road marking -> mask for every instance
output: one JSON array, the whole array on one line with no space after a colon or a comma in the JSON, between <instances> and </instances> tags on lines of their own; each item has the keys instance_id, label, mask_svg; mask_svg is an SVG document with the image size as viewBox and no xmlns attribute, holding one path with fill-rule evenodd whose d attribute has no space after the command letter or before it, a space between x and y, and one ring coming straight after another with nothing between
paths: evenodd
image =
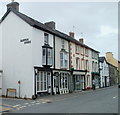
<instances>
[{"instance_id":1,"label":"road marking","mask_svg":"<svg viewBox=\"0 0 120 115\"><path fill-rule=\"evenodd\" d=\"M41 103L45 103L47 102L43 102Z\"/></svg>"},{"instance_id":2,"label":"road marking","mask_svg":"<svg viewBox=\"0 0 120 115\"><path fill-rule=\"evenodd\" d=\"M28 105L30 103L25 103L25 105Z\"/></svg>"},{"instance_id":3,"label":"road marking","mask_svg":"<svg viewBox=\"0 0 120 115\"><path fill-rule=\"evenodd\" d=\"M12 107L17 107L22 105L15 105Z\"/></svg>"},{"instance_id":4,"label":"road marking","mask_svg":"<svg viewBox=\"0 0 120 115\"><path fill-rule=\"evenodd\" d=\"M36 103L35 100L34 102L30 102L32 103Z\"/></svg>"},{"instance_id":5,"label":"road marking","mask_svg":"<svg viewBox=\"0 0 120 115\"><path fill-rule=\"evenodd\" d=\"M38 104L42 104L40 103L35 103Z\"/></svg>"},{"instance_id":6,"label":"road marking","mask_svg":"<svg viewBox=\"0 0 120 115\"><path fill-rule=\"evenodd\" d=\"M117 96L114 96L113 99L117 98Z\"/></svg>"},{"instance_id":7,"label":"road marking","mask_svg":"<svg viewBox=\"0 0 120 115\"><path fill-rule=\"evenodd\" d=\"M32 105L27 105L30 107Z\"/></svg>"},{"instance_id":8,"label":"road marking","mask_svg":"<svg viewBox=\"0 0 120 115\"><path fill-rule=\"evenodd\" d=\"M35 101L39 103L41 101Z\"/></svg>"}]
</instances>

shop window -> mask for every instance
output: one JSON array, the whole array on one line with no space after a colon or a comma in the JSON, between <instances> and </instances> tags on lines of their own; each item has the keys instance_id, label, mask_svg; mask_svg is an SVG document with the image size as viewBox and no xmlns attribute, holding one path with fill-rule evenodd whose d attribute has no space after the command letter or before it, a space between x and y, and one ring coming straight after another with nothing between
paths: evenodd
<instances>
[{"instance_id":1,"label":"shop window","mask_svg":"<svg viewBox=\"0 0 120 115\"><path fill-rule=\"evenodd\" d=\"M37 92L40 92L47 91L47 72L39 72L37 78L37 82L36 80L37 84Z\"/></svg>"}]
</instances>

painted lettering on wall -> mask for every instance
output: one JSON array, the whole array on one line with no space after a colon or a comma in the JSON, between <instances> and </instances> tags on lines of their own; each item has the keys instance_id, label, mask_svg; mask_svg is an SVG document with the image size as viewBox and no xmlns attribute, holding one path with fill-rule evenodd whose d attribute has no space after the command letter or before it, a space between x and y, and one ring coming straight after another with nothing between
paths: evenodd
<instances>
[{"instance_id":1,"label":"painted lettering on wall","mask_svg":"<svg viewBox=\"0 0 120 115\"><path fill-rule=\"evenodd\" d=\"M30 44L31 42L32 41L28 38L24 38L26 39L22 39L19 41L25 44Z\"/></svg>"}]
</instances>

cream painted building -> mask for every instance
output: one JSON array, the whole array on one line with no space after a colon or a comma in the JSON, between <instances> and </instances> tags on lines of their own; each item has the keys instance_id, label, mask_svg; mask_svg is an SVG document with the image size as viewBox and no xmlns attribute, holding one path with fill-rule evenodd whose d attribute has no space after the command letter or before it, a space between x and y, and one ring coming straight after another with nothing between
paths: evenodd
<instances>
[{"instance_id":1,"label":"cream painted building","mask_svg":"<svg viewBox=\"0 0 120 115\"><path fill-rule=\"evenodd\" d=\"M80 90L91 89L92 87L92 80L95 79L96 79L96 84L98 87L98 83L96 78L97 78L99 77L94 77L96 73L99 74L96 72L100 72L98 70L98 56L99 52L91 48L84 44L84 43L83 39L79 39L79 41L77 42L71 41L70 44L70 68L74 69L73 70L73 85L74 83L73 88L75 90ZM75 33L71 32L69 34L74 40L74 34ZM94 58L93 56L93 52L97 57L97 58Z\"/></svg>"}]
</instances>

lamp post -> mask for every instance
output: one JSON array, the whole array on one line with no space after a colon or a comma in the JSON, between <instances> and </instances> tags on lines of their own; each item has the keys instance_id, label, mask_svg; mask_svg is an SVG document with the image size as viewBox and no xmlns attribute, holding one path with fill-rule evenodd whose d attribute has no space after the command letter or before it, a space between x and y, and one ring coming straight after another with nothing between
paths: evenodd
<instances>
[{"instance_id":1,"label":"lamp post","mask_svg":"<svg viewBox=\"0 0 120 115\"><path fill-rule=\"evenodd\" d=\"M19 87L19 99L20 97L20 87L21 81L19 79L18 83Z\"/></svg>"}]
</instances>

